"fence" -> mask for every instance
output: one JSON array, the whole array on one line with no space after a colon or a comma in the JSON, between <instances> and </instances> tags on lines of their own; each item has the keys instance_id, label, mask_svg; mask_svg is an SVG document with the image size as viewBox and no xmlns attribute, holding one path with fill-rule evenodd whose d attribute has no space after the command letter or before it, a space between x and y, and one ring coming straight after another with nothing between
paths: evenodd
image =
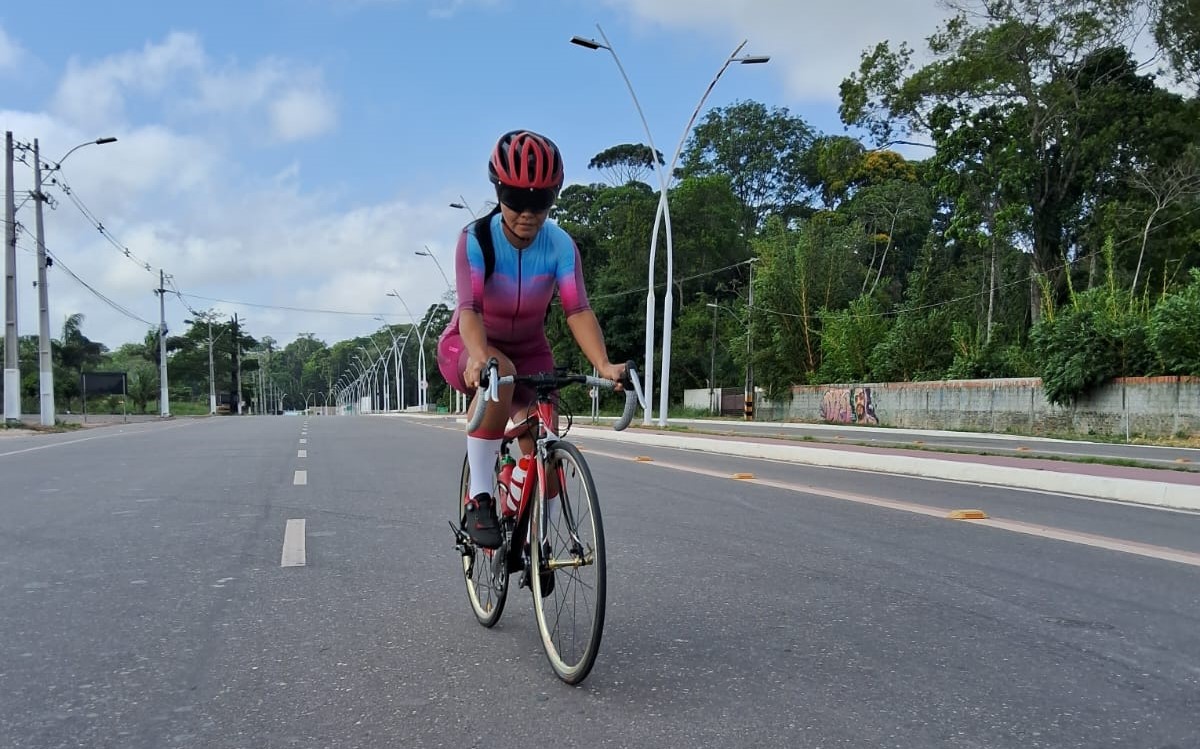
<instances>
[{"instance_id":1,"label":"fence","mask_svg":"<svg viewBox=\"0 0 1200 749\"><path fill-rule=\"evenodd\" d=\"M1200 377L1122 377L1104 385L1069 406L1056 406L1046 402L1040 378L1029 378L794 386L787 420L867 424L912 428L1007 432L1031 434L1068 433L1126 436L1136 434L1156 437L1200 433Z\"/></svg>"}]
</instances>

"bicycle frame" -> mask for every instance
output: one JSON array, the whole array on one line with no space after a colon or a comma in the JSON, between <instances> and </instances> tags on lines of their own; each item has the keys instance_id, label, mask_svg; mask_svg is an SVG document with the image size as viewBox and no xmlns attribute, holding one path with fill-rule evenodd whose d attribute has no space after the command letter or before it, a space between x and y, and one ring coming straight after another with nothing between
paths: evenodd
<instances>
[{"instance_id":1,"label":"bicycle frame","mask_svg":"<svg viewBox=\"0 0 1200 749\"><path fill-rule=\"evenodd\" d=\"M530 430L534 431L534 454L536 485L542 492L547 485L548 458L551 446L560 438L547 424L558 425L558 412L549 396L538 393L534 406L534 412L519 424L505 431L502 447L524 435ZM518 502L513 538L518 538L523 530L528 530L535 482L525 480ZM547 560L547 567L552 570L589 564L591 560L581 554L571 560ZM569 503L563 501L562 506L573 546L581 549L581 545ZM563 476L556 476L560 494L563 490Z\"/></svg>"}]
</instances>

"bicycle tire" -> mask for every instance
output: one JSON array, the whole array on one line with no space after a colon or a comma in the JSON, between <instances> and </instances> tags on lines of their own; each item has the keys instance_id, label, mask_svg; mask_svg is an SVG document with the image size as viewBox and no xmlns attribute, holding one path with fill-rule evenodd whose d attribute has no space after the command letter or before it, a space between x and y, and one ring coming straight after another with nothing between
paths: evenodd
<instances>
[{"instance_id":1,"label":"bicycle tire","mask_svg":"<svg viewBox=\"0 0 1200 749\"><path fill-rule=\"evenodd\" d=\"M491 628L500 620L506 602L508 590L508 575L505 549L484 549L471 543L471 554L461 553L462 571L469 601L474 616L483 627ZM456 499L460 526L465 512L464 501L470 485L470 472L469 461L464 457L459 491ZM497 573L496 569L497 559L505 567Z\"/></svg>"},{"instance_id":2,"label":"bicycle tire","mask_svg":"<svg viewBox=\"0 0 1200 749\"><path fill-rule=\"evenodd\" d=\"M530 576L536 620L544 649L552 668L560 679L569 684L579 684L590 672L598 654L603 632L606 597L606 574L603 526L594 480L583 456L573 444L560 440L549 447L547 469L559 470L559 509L555 520L544 512L545 498L543 489L539 486L531 518L532 527L530 555L532 567L539 572ZM551 550L546 554L543 545L547 541ZM581 607L583 616L577 616Z\"/></svg>"}]
</instances>

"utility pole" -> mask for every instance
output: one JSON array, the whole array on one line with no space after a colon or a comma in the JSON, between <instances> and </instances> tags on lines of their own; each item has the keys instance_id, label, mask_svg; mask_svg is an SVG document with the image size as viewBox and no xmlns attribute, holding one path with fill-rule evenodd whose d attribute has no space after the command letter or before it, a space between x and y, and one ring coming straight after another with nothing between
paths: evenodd
<instances>
[{"instance_id":1,"label":"utility pole","mask_svg":"<svg viewBox=\"0 0 1200 749\"><path fill-rule=\"evenodd\" d=\"M42 192L42 182L39 143L38 139L33 140L35 221L37 252L37 281L39 304L39 370L40 422L42 426L53 426L55 422L55 409L51 343L49 320L47 273L48 260L44 240L43 215L43 205L45 198Z\"/></svg>"},{"instance_id":2,"label":"utility pole","mask_svg":"<svg viewBox=\"0 0 1200 749\"><path fill-rule=\"evenodd\" d=\"M749 287L747 309L747 348L746 377L744 403L744 420L749 421L754 421L755 401L752 356L752 322L753 300L753 269L756 258L751 258L749 262Z\"/></svg>"},{"instance_id":3,"label":"utility pole","mask_svg":"<svg viewBox=\"0 0 1200 749\"><path fill-rule=\"evenodd\" d=\"M213 350L214 340L212 334L211 316L207 319L208 335L208 350L209 368L210 390L210 415L216 415L215 369L214 367Z\"/></svg>"},{"instance_id":4,"label":"utility pole","mask_svg":"<svg viewBox=\"0 0 1200 749\"><path fill-rule=\"evenodd\" d=\"M238 415L243 414L242 405L241 355L240 338L240 326L237 313L235 313L232 321L231 330L233 338L232 351L234 375L235 401Z\"/></svg>"},{"instance_id":5,"label":"utility pole","mask_svg":"<svg viewBox=\"0 0 1200 749\"><path fill-rule=\"evenodd\" d=\"M5 251L5 293L6 303L4 377L4 417L6 425L16 425L20 423L20 376L19 371L16 284L16 232L13 158L14 154L13 133L7 130L5 163L6 183L5 214L6 218Z\"/></svg>"},{"instance_id":6,"label":"utility pole","mask_svg":"<svg viewBox=\"0 0 1200 749\"><path fill-rule=\"evenodd\" d=\"M165 273L160 268L160 287L154 291L159 295L160 305L159 345L160 361L160 417L170 417L167 371L167 361L165 340L167 331L165 320Z\"/></svg>"}]
</instances>

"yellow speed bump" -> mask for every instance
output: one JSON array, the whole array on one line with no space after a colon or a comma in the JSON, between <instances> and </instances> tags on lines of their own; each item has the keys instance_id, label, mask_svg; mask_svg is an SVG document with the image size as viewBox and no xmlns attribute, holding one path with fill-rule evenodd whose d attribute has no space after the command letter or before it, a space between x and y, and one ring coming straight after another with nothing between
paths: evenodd
<instances>
[{"instance_id":1,"label":"yellow speed bump","mask_svg":"<svg viewBox=\"0 0 1200 749\"><path fill-rule=\"evenodd\" d=\"M648 456L637 456L633 459L638 462L651 462L654 460Z\"/></svg>"},{"instance_id":2,"label":"yellow speed bump","mask_svg":"<svg viewBox=\"0 0 1200 749\"><path fill-rule=\"evenodd\" d=\"M746 473L742 472L732 474L731 478L737 480L748 480L756 478L753 473Z\"/></svg>"},{"instance_id":3,"label":"yellow speed bump","mask_svg":"<svg viewBox=\"0 0 1200 749\"><path fill-rule=\"evenodd\" d=\"M958 509L950 512L947 517L950 519L966 520L973 519L988 519L988 515L984 511L977 509Z\"/></svg>"}]
</instances>

